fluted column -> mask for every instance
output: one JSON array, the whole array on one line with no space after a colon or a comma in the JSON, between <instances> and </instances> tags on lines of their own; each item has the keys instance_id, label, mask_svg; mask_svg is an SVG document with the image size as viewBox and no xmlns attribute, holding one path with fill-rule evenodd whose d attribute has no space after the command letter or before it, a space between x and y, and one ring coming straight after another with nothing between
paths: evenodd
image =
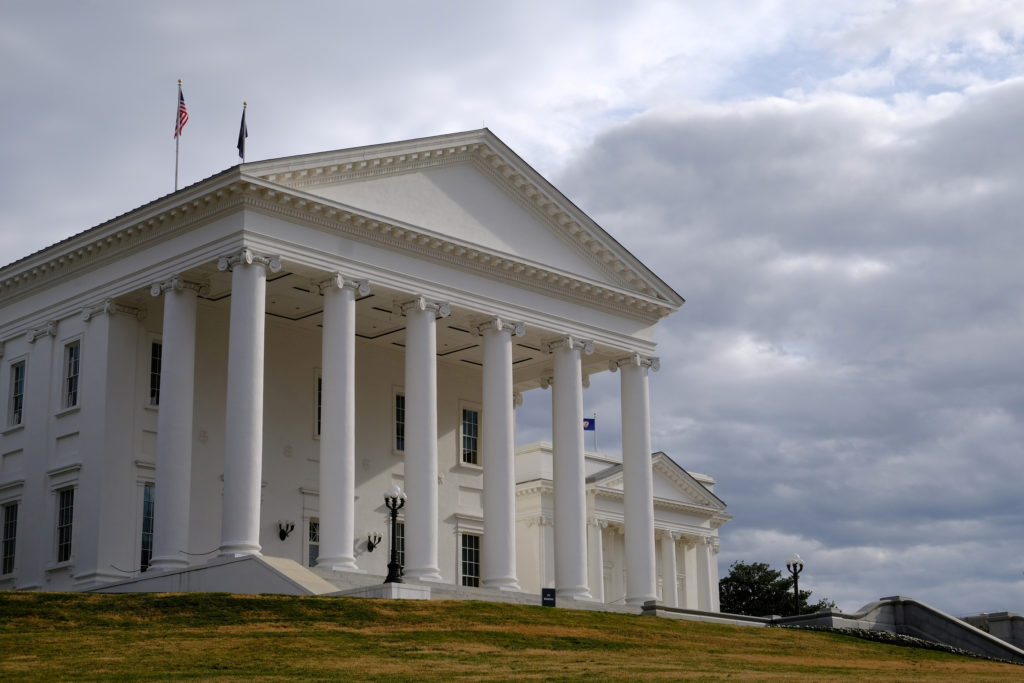
<instances>
[{"instance_id":1,"label":"fluted column","mask_svg":"<svg viewBox=\"0 0 1024 683\"><path fill-rule=\"evenodd\" d=\"M188 545L193 421L197 295L200 285L175 277L151 286L151 296L162 296L164 305L157 442L156 447L156 482L152 558L149 567L154 570L168 570L185 567L189 564L187 556L183 554Z\"/></svg>"},{"instance_id":2,"label":"fluted column","mask_svg":"<svg viewBox=\"0 0 1024 683\"><path fill-rule=\"evenodd\" d=\"M604 593L604 564L603 541L603 530L607 525L606 521L593 518L588 524L588 547L589 557L588 562L590 591L594 600L602 603L606 601Z\"/></svg>"},{"instance_id":3,"label":"fluted column","mask_svg":"<svg viewBox=\"0 0 1024 683\"><path fill-rule=\"evenodd\" d=\"M592 353L594 343L567 336L547 345L547 350L554 354L554 369L552 381L554 519L556 586L557 596L565 598L590 600L591 596L588 586L586 518L581 352Z\"/></svg>"},{"instance_id":4,"label":"fluted column","mask_svg":"<svg viewBox=\"0 0 1024 683\"><path fill-rule=\"evenodd\" d=\"M448 304L427 301L423 296L401 305L407 319L405 358L405 407L406 433L404 454L406 491L408 496L405 517L405 575L410 578L428 581L442 581L438 564L438 510L436 328L436 316L446 317L449 313Z\"/></svg>"},{"instance_id":5,"label":"fluted column","mask_svg":"<svg viewBox=\"0 0 1024 683\"><path fill-rule=\"evenodd\" d=\"M634 352L631 356L609 364L612 370L621 369L621 395L625 544L627 579L626 604L642 605L646 600L656 600L656 581L653 499L653 477L651 461L648 368L659 369L658 358L646 358Z\"/></svg>"},{"instance_id":6,"label":"fluted column","mask_svg":"<svg viewBox=\"0 0 1024 683\"><path fill-rule=\"evenodd\" d=\"M508 321L495 317L477 329L483 335L482 406L480 439L483 470L483 501L484 529L482 553L483 588L520 591L516 573L514 396L512 381L512 335L521 336L524 332L524 323Z\"/></svg>"},{"instance_id":7,"label":"fluted column","mask_svg":"<svg viewBox=\"0 0 1024 683\"><path fill-rule=\"evenodd\" d=\"M340 571L360 571L354 558L355 536L355 309L355 294L365 295L369 293L369 284L347 280L338 272L318 285L324 298L322 347L319 510L320 518L320 553L316 565Z\"/></svg>"},{"instance_id":8,"label":"fluted column","mask_svg":"<svg viewBox=\"0 0 1024 683\"><path fill-rule=\"evenodd\" d=\"M261 547L259 542L262 465L264 364L266 271L277 272L281 267L279 259L257 256L247 248L232 256L221 258L218 264L219 271L232 270L232 284L228 356L223 499L220 555L239 556L260 554Z\"/></svg>"},{"instance_id":9,"label":"fluted column","mask_svg":"<svg viewBox=\"0 0 1024 683\"><path fill-rule=\"evenodd\" d=\"M717 561L715 557L717 550L714 538L705 536L698 539L696 543L697 571L700 582L698 589L698 609L706 611L719 611L719 589L717 577Z\"/></svg>"},{"instance_id":10,"label":"fluted column","mask_svg":"<svg viewBox=\"0 0 1024 683\"><path fill-rule=\"evenodd\" d=\"M660 540L662 553L662 603L670 607L680 607L678 587L678 570L676 556L676 534L666 531L661 536Z\"/></svg>"}]
</instances>

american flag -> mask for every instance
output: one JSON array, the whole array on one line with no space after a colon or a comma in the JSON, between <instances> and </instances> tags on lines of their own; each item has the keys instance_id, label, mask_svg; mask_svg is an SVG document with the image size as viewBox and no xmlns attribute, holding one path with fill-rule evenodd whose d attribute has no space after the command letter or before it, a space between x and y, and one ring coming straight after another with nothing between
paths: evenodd
<instances>
[{"instance_id":1,"label":"american flag","mask_svg":"<svg viewBox=\"0 0 1024 683\"><path fill-rule=\"evenodd\" d=\"M179 84L179 92L177 117L174 135L175 139L181 135L184 126L188 120L188 114L180 83Z\"/></svg>"}]
</instances>

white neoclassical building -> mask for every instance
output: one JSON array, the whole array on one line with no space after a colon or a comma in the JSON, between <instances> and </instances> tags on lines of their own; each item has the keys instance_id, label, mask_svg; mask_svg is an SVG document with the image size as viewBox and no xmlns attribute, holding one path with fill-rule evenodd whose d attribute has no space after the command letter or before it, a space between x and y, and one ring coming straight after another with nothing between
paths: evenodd
<instances>
[{"instance_id":1,"label":"white neoclassical building","mask_svg":"<svg viewBox=\"0 0 1024 683\"><path fill-rule=\"evenodd\" d=\"M637 604L655 598L680 606L717 610L717 527L728 518L709 478L688 473L663 454L651 455L648 373L659 366L651 329L684 300L486 129L409 141L242 164L71 237L0 269L0 385L3 389L0 445L1 589L87 590L116 585L125 590L184 589L281 590L282 580L300 592L326 592L339 582L377 581L386 571L388 548L382 492L397 483L408 493L397 545L408 579L531 593L554 586L560 598ZM588 376L608 370L621 375L622 457L584 454L582 396ZM515 407L524 392L547 390L551 401L552 443L515 451Z\"/></svg>"}]
</instances>

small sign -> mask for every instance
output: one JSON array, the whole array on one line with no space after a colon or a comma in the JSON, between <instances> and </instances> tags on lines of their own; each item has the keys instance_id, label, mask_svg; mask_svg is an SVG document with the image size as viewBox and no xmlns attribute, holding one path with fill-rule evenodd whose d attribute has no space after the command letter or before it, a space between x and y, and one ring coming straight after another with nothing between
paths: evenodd
<instances>
[{"instance_id":1,"label":"small sign","mask_svg":"<svg viewBox=\"0 0 1024 683\"><path fill-rule=\"evenodd\" d=\"M547 606L552 607L556 606L556 589L552 588L542 588L542 606Z\"/></svg>"}]
</instances>

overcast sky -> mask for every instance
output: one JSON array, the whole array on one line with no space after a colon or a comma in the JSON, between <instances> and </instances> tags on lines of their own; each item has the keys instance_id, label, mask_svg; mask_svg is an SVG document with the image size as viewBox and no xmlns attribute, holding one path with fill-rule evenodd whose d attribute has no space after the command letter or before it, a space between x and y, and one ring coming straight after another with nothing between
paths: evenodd
<instances>
[{"instance_id":1,"label":"overcast sky","mask_svg":"<svg viewBox=\"0 0 1024 683\"><path fill-rule=\"evenodd\" d=\"M238 163L235 144L243 99L248 101L248 161L488 127L687 299L683 309L658 325L662 371L652 376L653 444L688 469L713 475L734 519L722 528L721 572L734 560L765 561L782 570L789 553L800 552L807 564L800 584L852 611L884 595L907 595L958 615L1005 610L1024 613L1024 287L1024 191L1024 4L1010 1L694 2L387 2L0 2L0 160L0 246L7 263L173 190L176 81L181 77L190 117L181 142L181 181L183 186ZM585 411L599 415L598 447L618 448L618 375L602 374L585 393ZM520 411L520 439L548 438L550 395L535 390Z\"/></svg>"}]
</instances>

